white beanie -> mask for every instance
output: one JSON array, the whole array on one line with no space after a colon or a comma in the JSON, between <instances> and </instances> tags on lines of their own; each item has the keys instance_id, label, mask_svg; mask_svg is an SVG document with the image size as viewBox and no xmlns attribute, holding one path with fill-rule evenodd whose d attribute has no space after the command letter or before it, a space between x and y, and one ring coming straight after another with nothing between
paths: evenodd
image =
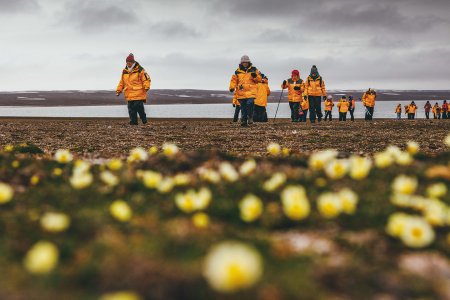
<instances>
[{"instance_id":1,"label":"white beanie","mask_svg":"<svg viewBox=\"0 0 450 300\"><path fill-rule=\"evenodd\" d=\"M251 62L248 56L246 55L245 55L241 57L241 63L246 63L244 62L250 63Z\"/></svg>"}]
</instances>

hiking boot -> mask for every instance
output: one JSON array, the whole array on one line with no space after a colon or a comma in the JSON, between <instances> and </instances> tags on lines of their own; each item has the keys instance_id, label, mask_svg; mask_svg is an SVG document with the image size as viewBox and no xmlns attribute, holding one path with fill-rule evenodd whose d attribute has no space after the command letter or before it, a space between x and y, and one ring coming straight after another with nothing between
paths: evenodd
<instances>
[{"instance_id":1,"label":"hiking boot","mask_svg":"<svg viewBox=\"0 0 450 300\"><path fill-rule=\"evenodd\" d=\"M310 123L315 123L315 120L310 120Z\"/></svg>"},{"instance_id":2,"label":"hiking boot","mask_svg":"<svg viewBox=\"0 0 450 300\"><path fill-rule=\"evenodd\" d=\"M246 127L247 126L247 122L242 121L241 123L241 127L242 126Z\"/></svg>"},{"instance_id":3,"label":"hiking boot","mask_svg":"<svg viewBox=\"0 0 450 300\"><path fill-rule=\"evenodd\" d=\"M144 124L144 125L148 123L147 119L143 119L145 120L142 120L142 124Z\"/></svg>"},{"instance_id":4,"label":"hiking boot","mask_svg":"<svg viewBox=\"0 0 450 300\"><path fill-rule=\"evenodd\" d=\"M130 120L129 125L138 125L137 121L136 123L131 121Z\"/></svg>"},{"instance_id":5,"label":"hiking boot","mask_svg":"<svg viewBox=\"0 0 450 300\"><path fill-rule=\"evenodd\" d=\"M251 124L253 124L253 118L249 118L248 121L249 126Z\"/></svg>"},{"instance_id":6,"label":"hiking boot","mask_svg":"<svg viewBox=\"0 0 450 300\"><path fill-rule=\"evenodd\" d=\"M300 120L296 119L292 122L300 122L298 121Z\"/></svg>"}]
</instances>

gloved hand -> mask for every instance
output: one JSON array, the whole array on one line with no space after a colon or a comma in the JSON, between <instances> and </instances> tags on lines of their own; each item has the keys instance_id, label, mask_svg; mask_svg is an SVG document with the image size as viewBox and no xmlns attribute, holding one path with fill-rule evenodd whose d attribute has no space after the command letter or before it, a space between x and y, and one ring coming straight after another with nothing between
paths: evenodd
<instances>
[{"instance_id":1,"label":"gloved hand","mask_svg":"<svg viewBox=\"0 0 450 300\"><path fill-rule=\"evenodd\" d=\"M229 90L230 92L234 92L235 90L230 88Z\"/></svg>"},{"instance_id":2,"label":"gloved hand","mask_svg":"<svg viewBox=\"0 0 450 300\"><path fill-rule=\"evenodd\" d=\"M286 86L287 81L285 79L283 82L283 86Z\"/></svg>"},{"instance_id":3,"label":"gloved hand","mask_svg":"<svg viewBox=\"0 0 450 300\"><path fill-rule=\"evenodd\" d=\"M307 101L308 100L308 96L304 96L304 100Z\"/></svg>"},{"instance_id":4,"label":"gloved hand","mask_svg":"<svg viewBox=\"0 0 450 300\"><path fill-rule=\"evenodd\" d=\"M234 104L231 106L235 107L237 105Z\"/></svg>"},{"instance_id":5,"label":"gloved hand","mask_svg":"<svg viewBox=\"0 0 450 300\"><path fill-rule=\"evenodd\" d=\"M326 96L323 96L323 97L324 102L327 98Z\"/></svg>"},{"instance_id":6,"label":"gloved hand","mask_svg":"<svg viewBox=\"0 0 450 300\"><path fill-rule=\"evenodd\" d=\"M145 89L146 92L150 91L148 90L150 89Z\"/></svg>"},{"instance_id":7,"label":"gloved hand","mask_svg":"<svg viewBox=\"0 0 450 300\"><path fill-rule=\"evenodd\" d=\"M301 89L300 88L299 86L295 86L294 89L295 90L297 91Z\"/></svg>"},{"instance_id":8,"label":"gloved hand","mask_svg":"<svg viewBox=\"0 0 450 300\"><path fill-rule=\"evenodd\" d=\"M120 96L121 92L117 92L116 95L118 98Z\"/></svg>"},{"instance_id":9,"label":"gloved hand","mask_svg":"<svg viewBox=\"0 0 450 300\"><path fill-rule=\"evenodd\" d=\"M253 72L252 74L251 72L251 76L254 78L258 77L257 76L257 74Z\"/></svg>"}]
</instances>

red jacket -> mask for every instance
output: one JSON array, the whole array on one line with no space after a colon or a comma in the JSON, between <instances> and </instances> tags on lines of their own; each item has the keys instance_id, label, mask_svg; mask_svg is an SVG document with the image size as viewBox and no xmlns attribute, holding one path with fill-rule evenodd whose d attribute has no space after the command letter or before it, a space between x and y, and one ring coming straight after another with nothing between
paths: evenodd
<instances>
[{"instance_id":1,"label":"red jacket","mask_svg":"<svg viewBox=\"0 0 450 300\"><path fill-rule=\"evenodd\" d=\"M441 108L442 112L448 112L448 104L447 103L443 103L443 104Z\"/></svg>"},{"instance_id":2,"label":"red jacket","mask_svg":"<svg viewBox=\"0 0 450 300\"><path fill-rule=\"evenodd\" d=\"M430 103L426 103L428 104L424 104L426 105L424 106L425 112L430 112L430 110L432 107Z\"/></svg>"}]
</instances>

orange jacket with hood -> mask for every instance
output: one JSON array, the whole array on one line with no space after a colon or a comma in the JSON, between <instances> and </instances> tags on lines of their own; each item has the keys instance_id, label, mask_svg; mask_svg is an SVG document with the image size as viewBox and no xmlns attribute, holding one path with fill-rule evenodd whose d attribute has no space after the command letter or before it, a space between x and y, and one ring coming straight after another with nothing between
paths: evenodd
<instances>
[{"instance_id":1,"label":"orange jacket with hood","mask_svg":"<svg viewBox=\"0 0 450 300\"><path fill-rule=\"evenodd\" d=\"M296 76L286 80L286 85L281 85L282 90L287 88L289 93L288 98L289 102L302 102L303 98L303 93L305 90L305 86L303 80L299 77ZM295 87L300 88L297 90L295 90Z\"/></svg>"},{"instance_id":2,"label":"orange jacket with hood","mask_svg":"<svg viewBox=\"0 0 450 300\"><path fill-rule=\"evenodd\" d=\"M229 89L232 90L236 90L237 94L237 100L243 99L256 98L257 94L257 84L263 81L259 72L250 62L246 69L241 63L238 68L235 72L231 79ZM251 75L253 73L257 74L255 78Z\"/></svg>"},{"instance_id":3,"label":"orange jacket with hood","mask_svg":"<svg viewBox=\"0 0 450 300\"><path fill-rule=\"evenodd\" d=\"M147 90L150 90L151 81L150 77L143 67L136 61L130 73L127 67L123 70L121 79L118 86L116 90L117 93L124 91L125 96L127 101L142 100L146 101Z\"/></svg>"},{"instance_id":4,"label":"orange jacket with hood","mask_svg":"<svg viewBox=\"0 0 450 300\"><path fill-rule=\"evenodd\" d=\"M325 88L325 84L321 76L320 76L318 72L317 75L314 79L311 74L305 82L305 87L306 95L311 96L327 96L326 90Z\"/></svg>"},{"instance_id":5,"label":"orange jacket with hood","mask_svg":"<svg viewBox=\"0 0 450 300\"><path fill-rule=\"evenodd\" d=\"M257 96L254 103L255 105L267 107L267 98L271 93L270 89L268 85L268 80L265 76L262 80L262 82L257 84Z\"/></svg>"}]
</instances>

